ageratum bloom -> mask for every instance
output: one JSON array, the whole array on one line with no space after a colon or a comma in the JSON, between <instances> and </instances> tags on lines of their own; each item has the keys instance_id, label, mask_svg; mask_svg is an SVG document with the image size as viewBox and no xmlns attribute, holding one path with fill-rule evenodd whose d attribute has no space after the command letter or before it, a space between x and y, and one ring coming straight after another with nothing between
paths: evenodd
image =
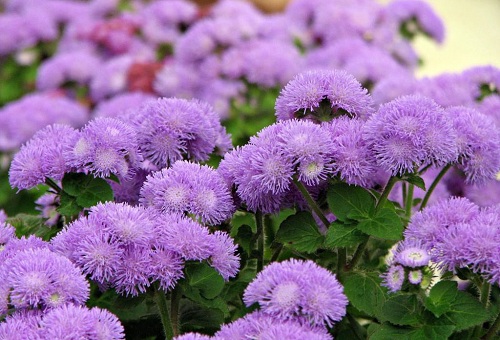
<instances>
[{"instance_id":1,"label":"ageratum bloom","mask_svg":"<svg viewBox=\"0 0 500 340\"><path fill-rule=\"evenodd\" d=\"M40 338L49 339L106 339L113 340L124 339L124 329L117 317L106 310L96 307L89 309L86 307L70 305L66 305L50 311L41 317L39 334Z\"/></svg>"},{"instance_id":2,"label":"ageratum bloom","mask_svg":"<svg viewBox=\"0 0 500 340\"><path fill-rule=\"evenodd\" d=\"M351 75L341 70L323 70L321 71L309 71L298 75L287 84L282 90L275 104L276 114L277 120L284 120L296 118L302 118L311 119L317 122L329 121L334 118L343 115L365 119L371 115L373 111L373 102L366 89L362 88L361 84Z\"/></svg>"},{"instance_id":3,"label":"ageratum bloom","mask_svg":"<svg viewBox=\"0 0 500 340\"><path fill-rule=\"evenodd\" d=\"M39 339L39 323L43 314L37 310L33 310L31 311L17 311L14 313L6 316L6 317L0 324L0 339L22 340L27 339Z\"/></svg>"},{"instance_id":4,"label":"ageratum bloom","mask_svg":"<svg viewBox=\"0 0 500 340\"><path fill-rule=\"evenodd\" d=\"M197 161L206 161L211 153L219 146L218 142L226 135L225 131L221 126L219 117L207 103L201 101L172 98L161 98L154 102L148 102L138 113L134 119L141 151L145 158L160 168L172 165L176 160L186 159Z\"/></svg>"},{"instance_id":5,"label":"ageratum bloom","mask_svg":"<svg viewBox=\"0 0 500 340\"><path fill-rule=\"evenodd\" d=\"M235 209L229 189L224 180L213 168L205 165L201 166L198 164L185 161L177 161L173 166L154 173L147 178L141 190L141 195L140 202L146 206L152 206L157 210L163 212L192 214L198 218L204 223L215 225L231 217Z\"/></svg>"},{"instance_id":6,"label":"ageratum bloom","mask_svg":"<svg viewBox=\"0 0 500 340\"><path fill-rule=\"evenodd\" d=\"M422 246L420 242L415 240L410 239L398 243L397 247L393 254L393 262L409 268L417 268L422 267L428 265L430 260L429 249L424 246Z\"/></svg>"},{"instance_id":7,"label":"ageratum bloom","mask_svg":"<svg viewBox=\"0 0 500 340\"><path fill-rule=\"evenodd\" d=\"M293 259L282 262L274 262L264 268L248 286L244 293L243 300L247 306L258 303L263 313L281 320L303 320L314 326L322 326L326 324L331 327L333 323L342 319L346 312L347 299L343 293L343 288L332 273L311 261L301 261Z\"/></svg>"},{"instance_id":8,"label":"ageratum bloom","mask_svg":"<svg viewBox=\"0 0 500 340\"><path fill-rule=\"evenodd\" d=\"M403 284L405 279L405 272L403 267L399 265L393 265L389 267L386 273L382 274L381 276L383 280L382 285L388 288L389 292L393 293L401 290Z\"/></svg>"},{"instance_id":9,"label":"ageratum bloom","mask_svg":"<svg viewBox=\"0 0 500 340\"><path fill-rule=\"evenodd\" d=\"M348 119L343 117L330 122L325 125L330 134L332 141L331 154L332 152L332 173L340 178L347 183L365 187L369 187L373 181L373 176L376 171L376 162L374 157L362 132L363 130L364 122L358 119Z\"/></svg>"},{"instance_id":10,"label":"ageratum bloom","mask_svg":"<svg viewBox=\"0 0 500 340\"><path fill-rule=\"evenodd\" d=\"M112 174L122 177L129 177L131 168L137 167L140 157L137 136L135 131L132 126L120 120L112 118L98 118L88 123L81 131L79 137L72 148L66 152L66 156L70 165L78 170L93 174L98 177L104 178L108 177Z\"/></svg>"},{"instance_id":11,"label":"ageratum bloom","mask_svg":"<svg viewBox=\"0 0 500 340\"><path fill-rule=\"evenodd\" d=\"M16 187L20 189L28 189L45 182L46 177L58 181L62 179L65 173L70 171L67 157L65 153L78 138L78 131L66 125L55 124L44 128L36 133L15 155L11 163L9 174L9 180L12 187Z\"/></svg>"},{"instance_id":12,"label":"ageratum bloom","mask_svg":"<svg viewBox=\"0 0 500 340\"><path fill-rule=\"evenodd\" d=\"M465 174L467 183L475 183L480 184L495 178L496 174L500 171L500 149L498 146L500 143L500 132L493 119L471 108L461 107L451 107L446 110L447 116L451 121L456 132L455 142L458 147L458 168L462 170Z\"/></svg>"},{"instance_id":13,"label":"ageratum bloom","mask_svg":"<svg viewBox=\"0 0 500 340\"><path fill-rule=\"evenodd\" d=\"M51 93L38 93L27 95L17 101L8 104L0 110L0 138L0 150L5 151L14 151L41 129L51 124L67 124L73 127L81 127L88 119L88 112L83 106L59 94Z\"/></svg>"},{"instance_id":14,"label":"ageratum bloom","mask_svg":"<svg viewBox=\"0 0 500 340\"><path fill-rule=\"evenodd\" d=\"M418 0L397 0L388 4L386 8L386 13L394 20L398 22L403 32L411 39L420 31L440 43L444 42L445 32L444 25L442 21L429 4L424 1Z\"/></svg>"},{"instance_id":15,"label":"ageratum bloom","mask_svg":"<svg viewBox=\"0 0 500 340\"><path fill-rule=\"evenodd\" d=\"M431 99L417 95L410 95L401 97L381 106L376 114L369 119L365 126L365 137L380 167L394 175L415 172L419 167L431 164L440 165L455 161L458 155L455 139L456 132L445 115L444 110Z\"/></svg>"},{"instance_id":16,"label":"ageratum bloom","mask_svg":"<svg viewBox=\"0 0 500 340\"><path fill-rule=\"evenodd\" d=\"M68 303L83 304L89 296L89 285L81 271L65 257L46 249L29 249L17 252L3 262L1 266L1 290L8 289L7 295L2 294L2 298L7 299L7 303L0 303L3 307L7 304L15 309L30 309L34 308L51 309ZM1 310L2 315L7 310Z\"/></svg>"},{"instance_id":17,"label":"ageratum bloom","mask_svg":"<svg viewBox=\"0 0 500 340\"><path fill-rule=\"evenodd\" d=\"M227 233L218 231L212 234L208 228L192 220L181 215L171 214L163 214L158 217L157 227L157 244L158 244L177 253L185 260L189 260L200 261L207 260L210 265L217 270L226 281L237 274L239 267L239 257L236 253L237 247Z\"/></svg>"},{"instance_id":18,"label":"ageratum bloom","mask_svg":"<svg viewBox=\"0 0 500 340\"><path fill-rule=\"evenodd\" d=\"M465 198L452 198L448 200L444 200L426 208L421 211L414 214L407 228L404 233L405 239L411 239L420 242L423 247L430 249L434 246L439 230L455 224L464 223L469 224L479 213L479 207L474 204Z\"/></svg>"},{"instance_id":19,"label":"ageratum bloom","mask_svg":"<svg viewBox=\"0 0 500 340\"><path fill-rule=\"evenodd\" d=\"M225 177L229 184L234 184L238 195L250 210L255 211L259 210L265 213L273 213L278 211L287 203L286 199L293 189L292 179L294 175L306 185L315 186L321 185L332 172L331 138L325 127L306 120L297 120L293 119L276 123L263 129L255 136L251 138L248 144L231 152L226 154L219 167L219 172Z\"/></svg>"},{"instance_id":20,"label":"ageratum bloom","mask_svg":"<svg viewBox=\"0 0 500 340\"><path fill-rule=\"evenodd\" d=\"M221 329L215 334L214 339L221 340L234 340L259 339L265 339L274 340L283 339L300 340L304 339L313 340L330 340L333 338L328 333L327 329L323 325L317 326L312 326L306 323L301 323L294 320L283 321L276 318L261 311L255 311L247 315L228 324L222 325Z\"/></svg>"}]
</instances>

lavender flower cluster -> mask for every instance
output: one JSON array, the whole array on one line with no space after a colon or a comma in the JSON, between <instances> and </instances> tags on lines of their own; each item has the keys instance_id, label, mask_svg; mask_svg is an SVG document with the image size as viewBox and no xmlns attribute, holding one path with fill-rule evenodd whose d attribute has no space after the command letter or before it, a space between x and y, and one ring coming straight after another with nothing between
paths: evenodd
<instances>
[{"instance_id":1,"label":"lavender flower cluster","mask_svg":"<svg viewBox=\"0 0 500 340\"><path fill-rule=\"evenodd\" d=\"M4 320L0 325L0 337L7 339L84 338L91 339L124 339L124 329L117 317L106 310L95 307L91 309L83 306L89 297L89 284L79 267L73 263L66 257L52 250L50 244L35 236L17 238L14 234L14 228L2 221L1 236L2 251L0 258L0 273L1 279L0 292L0 314Z\"/></svg>"},{"instance_id":2,"label":"lavender flower cluster","mask_svg":"<svg viewBox=\"0 0 500 340\"><path fill-rule=\"evenodd\" d=\"M373 1L293 0L282 14L264 15L247 2L222 0L204 12L187 0L73 1L45 0L43 5L27 0L6 1L0 22L0 57L39 65L33 92L0 108L0 148L12 189L50 188L37 202L40 218L57 233L47 241L33 235L16 238L26 226L12 227L6 214L0 209L0 338L50 338L121 339L126 336L118 317L103 309L84 307L91 297L90 282L102 292L115 292L124 299L160 293L171 302L172 321L177 320L179 298L222 312L226 323L212 336L189 332L175 339L333 339L332 334L345 328L348 300L343 287L371 236L368 223L390 224L392 217L410 222L394 247L381 283L392 292L424 288L436 270L462 275L463 269L493 285L500 285L499 247L500 205L500 69L490 66L473 67L461 73L416 79L413 73L420 61L410 42L421 33L441 44L445 35L443 23L423 0L396 0L386 5ZM62 213L63 195L68 194L65 179L76 173L108 183L114 200L85 207L72 216ZM279 219L282 211L310 212L324 225L300 225L306 242L318 243L314 253L296 251L294 242L279 244L281 228L264 230L264 218ZM358 215L346 213L334 227L329 187L341 182L367 193L374 205L361 212L366 227L357 229ZM226 127L239 131L245 124L235 124L235 115L258 118L267 96L276 94L273 122L235 148ZM189 284L188 265L204 262L227 287L219 296L205 296L192 287L175 297ZM355 228L342 241L350 245L330 248L337 227ZM167 309L157 304L167 338L173 337L165 323ZM243 294L229 304L233 290ZM237 218L253 217L236 227ZM352 252L352 266L347 266L347 253ZM380 211L390 214L381 223ZM334 257L338 272L332 273ZM356 251L350 242L359 241ZM13 29L22 23L25 30Z\"/></svg>"}]
</instances>

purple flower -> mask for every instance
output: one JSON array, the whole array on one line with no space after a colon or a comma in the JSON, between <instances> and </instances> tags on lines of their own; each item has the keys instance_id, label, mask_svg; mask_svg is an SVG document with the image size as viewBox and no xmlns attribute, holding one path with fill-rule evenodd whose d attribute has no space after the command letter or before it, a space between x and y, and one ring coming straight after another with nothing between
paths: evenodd
<instances>
[{"instance_id":1,"label":"purple flower","mask_svg":"<svg viewBox=\"0 0 500 340\"><path fill-rule=\"evenodd\" d=\"M67 124L74 127L79 127L87 121L88 117L86 109L81 105L67 98L63 97L59 94L52 93L38 93L24 96L22 99L8 104L0 110L0 125L2 128L0 131L0 150L5 151L13 151L33 136L39 130L51 124Z\"/></svg>"},{"instance_id":2,"label":"purple flower","mask_svg":"<svg viewBox=\"0 0 500 340\"><path fill-rule=\"evenodd\" d=\"M242 76L249 82L264 88L271 88L284 85L294 77L301 69L302 59L297 49L291 43L269 40L256 40L236 46L239 55L231 55L224 60L235 60L241 62L241 71L236 74L236 80ZM223 65L227 66L227 61Z\"/></svg>"},{"instance_id":3,"label":"purple flower","mask_svg":"<svg viewBox=\"0 0 500 340\"><path fill-rule=\"evenodd\" d=\"M390 3L386 8L387 14L393 17L401 26L403 31L412 37L420 31L440 43L444 42L445 30L444 25L442 21L429 4L424 1L418 0L398 0Z\"/></svg>"},{"instance_id":4,"label":"purple flower","mask_svg":"<svg viewBox=\"0 0 500 340\"><path fill-rule=\"evenodd\" d=\"M212 238L214 243L213 252L211 257L209 261L212 267L216 269L226 281L231 277L235 277L239 270L240 257L236 254L237 246L234 241L227 233L220 231L215 231Z\"/></svg>"},{"instance_id":5,"label":"purple flower","mask_svg":"<svg viewBox=\"0 0 500 340\"><path fill-rule=\"evenodd\" d=\"M444 200L426 208L421 211L414 214L407 228L404 233L405 239L412 239L421 242L423 247L432 248L437 237L436 233L441 229L446 229L448 226L460 223L470 223L479 213L479 208L474 204L465 198L454 198Z\"/></svg>"},{"instance_id":6,"label":"purple flower","mask_svg":"<svg viewBox=\"0 0 500 340\"><path fill-rule=\"evenodd\" d=\"M295 118L306 118L321 122L330 120L341 115L346 115L350 117L358 117L365 119L373 113L373 102L366 89L362 88L360 83L351 75L342 70L332 70L330 71L310 71L298 75L287 84L282 90L276 101L275 107L278 120L283 120Z\"/></svg>"},{"instance_id":7,"label":"purple flower","mask_svg":"<svg viewBox=\"0 0 500 340\"><path fill-rule=\"evenodd\" d=\"M99 101L116 94L125 91L127 83L126 78L127 72L130 67L135 61L130 55L123 55L117 57L111 58L101 65L99 72L95 74L90 83L90 92L91 96L94 101Z\"/></svg>"},{"instance_id":8,"label":"purple flower","mask_svg":"<svg viewBox=\"0 0 500 340\"><path fill-rule=\"evenodd\" d=\"M212 168L205 165L203 166L185 161L177 161L173 166L154 173L147 178L141 191L141 197L140 201L146 206L151 206L162 212L169 212L193 214L203 222L213 225L219 224L223 221L231 217L235 209L229 190L223 178Z\"/></svg>"},{"instance_id":9,"label":"purple flower","mask_svg":"<svg viewBox=\"0 0 500 340\"><path fill-rule=\"evenodd\" d=\"M478 66L470 68L464 71L463 75L479 89L481 93L476 99L477 101L481 101L491 96L496 97L500 94L500 69L494 66L487 65L485 66Z\"/></svg>"},{"instance_id":10,"label":"purple flower","mask_svg":"<svg viewBox=\"0 0 500 340\"><path fill-rule=\"evenodd\" d=\"M422 267L428 265L430 260L429 249L422 245L420 241L410 239L398 243L398 245L394 253L394 257L393 262L401 265L405 267L414 268Z\"/></svg>"},{"instance_id":11,"label":"purple flower","mask_svg":"<svg viewBox=\"0 0 500 340\"><path fill-rule=\"evenodd\" d=\"M56 180L61 180L65 173L70 170L65 153L78 138L78 132L72 128L66 125L55 124L47 127L37 132L15 155L12 161L9 173L9 180L12 187L16 187L20 189L28 189L45 182L46 177Z\"/></svg>"},{"instance_id":12,"label":"purple flower","mask_svg":"<svg viewBox=\"0 0 500 340\"><path fill-rule=\"evenodd\" d=\"M413 270L408 272L408 279L410 283L414 284L418 284L422 282L423 275L421 270Z\"/></svg>"},{"instance_id":13,"label":"purple flower","mask_svg":"<svg viewBox=\"0 0 500 340\"><path fill-rule=\"evenodd\" d=\"M40 339L38 334L39 328L38 324L41 319L42 315L38 310L28 311L17 311L12 314L7 316L0 325L0 339L20 340L29 339Z\"/></svg>"},{"instance_id":14,"label":"purple flower","mask_svg":"<svg viewBox=\"0 0 500 340\"><path fill-rule=\"evenodd\" d=\"M75 143L73 148L67 152L68 161L71 166L83 171L93 173L95 176L104 178L108 177L112 174L122 177L128 177L130 174L130 169L137 165L140 158L137 136L135 131L132 126L120 120L112 118L98 118L88 123L81 131L79 139Z\"/></svg>"},{"instance_id":15,"label":"purple flower","mask_svg":"<svg viewBox=\"0 0 500 340\"><path fill-rule=\"evenodd\" d=\"M375 84L372 90L372 97L376 105L380 105L386 103L395 99L398 97L411 94L415 92L417 87L417 81L411 74L403 73L399 73L397 74L389 74L385 77Z\"/></svg>"},{"instance_id":16,"label":"purple flower","mask_svg":"<svg viewBox=\"0 0 500 340\"><path fill-rule=\"evenodd\" d=\"M93 112L93 117L96 118L102 117L122 119L126 121L132 116L149 100L153 100L156 98L149 94L138 92L132 92L130 93L125 93L117 95L107 100L99 102Z\"/></svg>"},{"instance_id":17,"label":"purple flower","mask_svg":"<svg viewBox=\"0 0 500 340\"><path fill-rule=\"evenodd\" d=\"M186 260L190 260L201 261L207 259L213 254L214 244L214 239L210 233L209 229L190 219L179 215L167 214L163 214L157 224L158 234L163 244L168 245L168 248L178 253Z\"/></svg>"},{"instance_id":18,"label":"purple flower","mask_svg":"<svg viewBox=\"0 0 500 340\"><path fill-rule=\"evenodd\" d=\"M463 105L468 106L475 104L475 100L480 94L479 88L465 76L462 74L444 73L437 76L431 77L424 77L418 81L416 93L431 98L443 107Z\"/></svg>"},{"instance_id":19,"label":"purple flower","mask_svg":"<svg viewBox=\"0 0 500 340\"><path fill-rule=\"evenodd\" d=\"M44 223L48 226L52 226L56 225L60 217L60 213L56 210L59 205L59 197L54 193L49 192L39 197L35 202L36 206L35 208L40 212L42 217L46 219Z\"/></svg>"},{"instance_id":20,"label":"purple flower","mask_svg":"<svg viewBox=\"0 0 500 340\"><path fill-rule=\"evenodd\" d=\"M145 105L134 119L136 126L140 147L144 157L160 168L167 166L178 160L187 159L198 161L206 161L214 150L221 134L225 135L221 128L219 117L207 103L196 100L188 100L173 98L161 98L154 102L150 102Z\"/></svg>"},{"instance_id":21,"label":"purple flower","mask_svg":"<svg viewBox=\"0 0 500 340\"><path fill-rule=\"evenodd\" d=\"M332 143L331 151L332 155L332 174L338 176L347 183L365 187L369 187L373 181L373 176L376 170L376 164L375 159L362 132L364 125L363 121L356 119L339 118L330 122L325 125L331 135Z\"/></svg>"},{"instance_id":22,"label":"purple flower","mask_svg":"<svg viewBox=\"0 0 500 340\"><path fill-rule=\"evenodd\" d=\"M444 164L455 161L457 157L457 149L455 139L455 133L449 120L445 119L444 110L431 99L416 95L402 97L380 106L378 112L371 117L365 126L365 136L380 166L394 175L415 172L419 166L431 164Z\"/></svg>"},{"instance_id":23,"label":"purple flower","mask_svg":"<svg viewBox=\"0 0 500 340\"><path fill-rule=\"evenodd\" d=\"M389 292L393 293L401 290L403 283L405 279L405 272L403 267L399 265L393 265L389 267L388 271L381 276L383 280L382 285L388 288Z\"/></svg>"},{"instance_id":24,"label":"purple flower","mask_svg":"<svg viewBox=\"0 0 500 340\"><path fill-rule=\"evenodd\" d=\"M56 55L42 63L39 68L36 81L37 90L45 90L56 89L63 86L65 83L74 82L80 85L87 85L93 75L99 68L101 63L98 57L86 50L75 51L62 53Z\"/></svg>"},{"instance_id":25,"label":"purple flower","mask_svg":"<svg viewBox=\"0 0 500 340\"><path fill-rule=\"evenodd\" d=\"M333 338L328 333L327 329L322 325L314 326L296 321L292 320L284 321L276 318L261 311L255 311L247 315L228 324L222 325L221 330L216 333L214 338L218 340L243 340L256 338L263 339L293 339L330 340Z\"/></svg>"},{"instance_id":26,"label":"purple flower","mask_svg":"<svg viewBox=\"0 0 500 340\"><path fill-rule=\"evenodd\" d=\"M66 305L52 310L44 315L40 323L40 334L41 338L52 339L124 339L124 329L117 317L105 310L95 307L92 309L87 309L86 307L70 305Z\"/></svg>"},{"instance_id":27,"label":"purple flower","mask_svg":"<svg viewBox=\"0 0 500 340\"><path fill-rule=\"evenodd\" d=\"M497 96L491 95L487 97L486 97L479 103L476 106L477 109L484 114L494 119L497 126L500 126L500 95Z\"/></svg>"},{"instance_id":28,"label":"purple flower","mask_svg":"<svg viewBox=\"0 0 500 340\"><path fill-rule=\"evenodd\" d=\"M483 207L493 205L500 204L500 180L498 174L497 177L498 178L487 181L482 185L466 185L464 189L464 194L466 198L467 198L479 206Z\"/></svg>"},{"instance_id":29,"label":"purple flower","mask_svg":"<svg viewBox=\"0 0 500 340\"><path fill-rule=\"evenodd\" d=\"M208 340L213 339L209 336L197 333L188 333L178 336L175 337L174 340Z\"/></svg>"},{"instance_id":30,"label":"purple flower","mask_svg":"<svg viewBox=\"0 0 500 340\"><path fill-rule=\"evenodd\" d=\"M3 262L2 267L2 287L9 287L8 304L17 309L26 309L35 308L48 309L60 306L68 303L83 304L87 299L89 295L89 286L84 276L77 267L64 257L47 249L30 249L18 252Z\"/></svg>"},{"instance_id":31,"label":"purple flower","mask_svg":"<svg viewBox=\"0 0 500 340\"><path fill-rule=\"evenodd\" d=\"M467 183L481 183L494 178L500 170L500 148L498 148L500 141L500 133L493 119L473 109L464 107L451 107L446 110L447 116L451 121L456 132L456 143L458 147L459 158L458 159L459 167L465 174Z\"/></svg>"},{"instance_id":32,"label":"purple flower","mask_svg":"<svg viewBox=\"0 0 500 340\"><path fill-rule=\"evenodd\" d=\"M248 307L256 302L260 305L262 312L281 320L305 320L312 325L317 326L326 324L331 327L333 323L342 319L346 312L347 299L343 293L343 288L337 280L335 275L311 261L301 261L293 259L280 263L274 262L264 268L248 286L244 293L243 300Z\"/></svg>"},{"instance_id":33,"label":"purple flower","mask_svg":"<svg viewBox=\"0 0 500 340\"><path fill-rule=\"evenodd\" d=\"M185 1L176 0L168 3L158 1L147 4L140 12L140 16L144 18L141 28L141 32L147 40L155 44L173 44L181 37L184 30L195 21L197 13L196 5Z\"/></svg>"}]
</instances>

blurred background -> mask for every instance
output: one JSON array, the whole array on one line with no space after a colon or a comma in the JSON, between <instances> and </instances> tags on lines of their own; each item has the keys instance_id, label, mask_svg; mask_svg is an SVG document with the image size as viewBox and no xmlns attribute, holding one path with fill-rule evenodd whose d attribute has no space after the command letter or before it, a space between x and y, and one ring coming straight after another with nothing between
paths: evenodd
<instances>
[{"instance_id":1,"label":"blurred background","mask_svg":"<svg viewBox=\"0 0 500 340\"><path fill-rule=\"evenodd\" d=\"M414 45L425 62L418 72L416 76L435 75L444 72L456 72L472 66L489 64L500 67L500 0L438 0L434 1L427 1L444 21L446 29L446 37L443 45L438 45L428 39L419 36ZM286 5L289 0L251 0L265 11L281 11ZM388 0L379 0L383 3L388 3Z\"/></svg>"}]
</instances>

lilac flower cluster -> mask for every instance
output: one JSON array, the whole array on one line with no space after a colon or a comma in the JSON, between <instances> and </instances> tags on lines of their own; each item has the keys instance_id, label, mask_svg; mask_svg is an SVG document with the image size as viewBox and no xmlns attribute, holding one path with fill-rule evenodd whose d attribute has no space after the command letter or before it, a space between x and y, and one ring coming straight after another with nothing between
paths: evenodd
<instances>
[{"instance_id":1,"label":"lilac flower cluster","mask_svg":"<svg viewBox=\"0 0 500 340\"><path fill-rule=\"evenodd\" d=\"M263 313L283 321L292 320L315 326L331 326L345 315L348 302L343 292L343 288L332 273L311 261L303 261L293 259L282 262L275 262L265 267L249 285L244 292L243 299L247 306L258 303Z\"/></svg>"},{"instance_id":2,"label":"lilac flower cluster","mask_svg":"<svg viewBox=\"0 0 500 340\"><path fill-rule=\"evenodd\" d=\"M235 208L230 192L223 178L212 168L208 166L203 166L185 161L178 161L168 168L155 172L147 178L141 190L141 195L140 202L147 207L151 206L160 212L175 213L186 213L191 214L200 219L203 223L207 223L213 225L219 224L233 215Z\"/></svg>"},{"instance_id":3,"label":"lilac flower cluster","mask_svg":"<svg viewBox=\"0 0 500 340\"><path fill-rule=\"evenodd\" d=\"M305 339L324 340L333 339L327 330L326 326L332 327L335 322L340 321L346 313L347 299L343 293L343 288L332 273L311 261L303 261L293 259L281 262L274 262L265 267L247 287L244 293L243 300L248 307L255 303L259 303L260 309L230 323L223 325L213 337L209 337L195 333L190 333L174 338L178 340L242 340L252 338L270 339L274 340L283 339Z\"/></svg>"},{"instance_id":4,"label":"lilac flower cluster","mask_svg":"<svg viewBox=\"0 0 500 340\"><path fill-rule=\"evenodd\" d=\"M406 279L407 278L410 283L415 285L421 283L424 275L425 267L429 265L430 258L430 249L419 241L410 238L398 243L392 253L392 257L389 262L389 267L386 272L382 275L383 281L382 285L387 287L391 293L401 290Z\"/></svg>"},{"instance_id":5,"label":"lilac flower cluster","mask_svg":"<svg viewBox=\"0 0 500 340\"><path fill-rule=\"evenodd\" d=\"M28 189L45 182L47 178L58 181L68 172L79 172L90 173L97 177L107 178L112 174L118 176L122 182L113 186L118 193L118 198L123 201L137 202L140 188L149 172L163 168L180 159L191 159L197 161L206 161L212 152L225 153L231 146L230 138L221 124L217 115L207 103L195 100L186 100L171 98L164 98L150 102L146 96L142 109L136 115L134 110L123 113L116 118L100 117L94 119L78 131L66 125L55 125L46 127L34 135L14 156L9 173L11 186L21 189Z\"/></svg>"},{"instance_id":6,"label":"lilac flower cluster","mask_svg":"<svg viewBox=\"0 0 500 340\"><path fill-rule=\"evenodd\" d=\"M453 198L449 200L442 201L415 214L405 232L405 239L409 242L416 242L421 245L422 249L428 249L431 261L441 269L453 272L460 268L466 268L485 277L489 282L498 284L500 280L500 272L498 254L498 248L500 243L498 229L500 217L500 207L497 205L481 208L465 198Z\"/></svg>"},{"instance_id":7,"label":"lilac flower cluster","mask_svg":"<svg viewBox=\"0 0 500 340\"><path fill-rule=\"evenodd\" d=\"M48 243L34 236L19 239L14 236L14 228L2 222L1 236L2 249L0 260L0 273L1 277L0 290L0 314L5 315L9 314L13 317L20 316L30 313L43 313L69 305L83 305L89 296L89 285L79 268L65 257L50 250Z\"/></svg>"},{"instance_id":8,"label":"lilac flower cluster","mask_svg":"<svg viewBox=\"0 0 500 340\"><path fill-rule=\"evenodd\" d=\"M0 110L0 124L2 128L0 131L0 151L5 152L9 152L17 150L20 146L28 140L39 130L50 124L67 124L73 127L77 128L85 124L88 119L88 112L84 107L76 102L57 93L52 93L48 92L28 95L18 101L10 103Z\"/></svg>"},{"instance_id":9,"label":"lilac flower cluster","mask_svg":"<svg viewBox=\"0 0 500 340\"><path fill-rule=\"evenodd\" d=\"M156 280L165 291L172 289L183 274L184 260L206 260L227 279L236 275L239 265L239 258L235 253L236 248L229 236L222 232L210 233L208 229L189 219L179 215L167 214L159 216L152 210L140 206L134 207L126 204L110 202L92 207L87 217L82 217L65 227L51 242L53 249L59 253L63 254L80 267L91 279L99 284L102 289L113 287L119 293L135 296L144 292Z\"/></svg>"},{"instance_id":10,"label":"lilac flower cluster","mask_svg":"<svg viewBox=\"0 0 500 340\"><path fill-rule=\"evenodd\" d=\"M0 338L7 339L103 339L117 340L125 338L124 329L117 317L106 310L96 307L89 309L83 306L79 306L68 304L53 309L43 314L34 312L18 313L8 316L3 323L0 324Z\"/></svg>"}]
</instances>

